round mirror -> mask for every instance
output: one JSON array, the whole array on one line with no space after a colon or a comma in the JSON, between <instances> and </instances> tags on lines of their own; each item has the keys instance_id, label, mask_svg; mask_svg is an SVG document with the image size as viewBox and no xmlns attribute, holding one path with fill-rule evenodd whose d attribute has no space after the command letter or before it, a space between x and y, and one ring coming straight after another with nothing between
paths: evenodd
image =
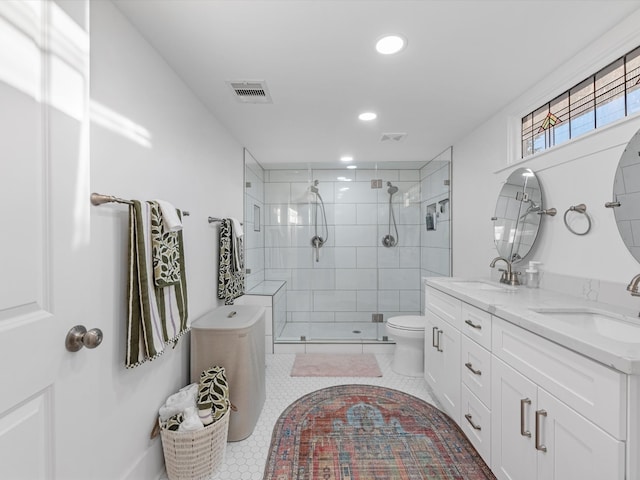
<instances>
[{"instance_id":1,"label":"round mirror","mask_svg":"<svg viewBox=\"0 0 640 480\"><path fill-rule=\"evenodd\" d=\"M634 136L627 145L620 159L615 176L613 191L615 218L619 232L625 244L636 260L640 263L640 135L640 130Z\"/></svg>"},{"instance_id":2,"label":"round mirror","mask_svg":"<svg viewBox=\"0 0 640 480\"><path fill-rule=\"evenodd\" d=\"M538 180L535 174L531 169L519 168L510 175L502 188L497 200L494 218L494 238L497 250L500 256L515 264L525 258L533 246L539 231L543 208L542 203L542 191Z\"/></svg>"}]
</instances>

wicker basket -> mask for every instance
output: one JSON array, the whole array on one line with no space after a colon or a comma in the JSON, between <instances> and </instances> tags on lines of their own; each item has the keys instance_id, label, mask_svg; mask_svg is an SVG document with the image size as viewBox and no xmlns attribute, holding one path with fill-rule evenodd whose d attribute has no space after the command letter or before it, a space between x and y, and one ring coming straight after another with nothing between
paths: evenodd
<instances>
[{"instance_id":1,"label":"wicker basket","mask_svg":"<svg viewBox=\"0 0 640 480\"><path fill-rule=\"evenodd\" d=\"M167 473L169 480L200 480L209 479L224 460L228 431L230 412L229 408L226 413L217 421L207 426L202 430L191 432L181 432L161 429L161 437Z\"/></svg>"}]
</instances>

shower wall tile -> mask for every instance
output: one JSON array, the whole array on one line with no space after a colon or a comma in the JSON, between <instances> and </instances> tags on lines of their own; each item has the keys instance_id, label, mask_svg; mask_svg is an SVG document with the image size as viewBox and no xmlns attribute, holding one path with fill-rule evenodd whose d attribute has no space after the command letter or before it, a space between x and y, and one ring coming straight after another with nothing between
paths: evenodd
<instances>
[{"instance_id":1,"label":"shower wall tile","mask_svg":"<svg viewBox=\"0 0 640 480\"><path fill-rule=\"evenodd\" d=\"M413 269L385 269L381 272L379 280L379 288L382 290L396 290L400 289L405 290L420 289L420 268L415 268Z\"/></svg>"},{"instance_id":2,"label":"shower wall tile","mask_svg":"<svg viewBox=\"0 0 640 480\"><path fill-rule=\"evenodd\" d=\"M301 268L292 270L292 275L291 290L332 290L336 288L335 273L332 269L305 269Z\"/></svg>"},{"instance_id":3,"label":"shower wall tile","mask_svg":"<svg viewBox=\"0 0 640 480\"><path fill-rule=\"evenodd\" d=\"M422 308L421 303L421 290L402 290L398 292L400 297L399 306L400 306L399 310L406 312L421 312Z\"/></svg>"},{"instance_id":4,"label":"shower wall tile","mask_svg":"<svg viewBox=\"0 0 640 480\"><path fill-rule=\"evenodd\" d=\"M421 252L421 247L416 246L412 247L398 247L399 255L399 268L417 268L420 264L419 260Z\"/></svg>"},{"instance_id":5,"label":"shower wall tile","mask_svg":"<svg viewBox=\"0 0 640 480\"><path fill-rule=\"evenodd\" d=\"M264 241L265 247L290 247L294 245L292 245L291 234L288 228L284 227L276 226L263 226L264 234Z\"/></svg>"},{"instance_id":6,"label":"shower wall tile","mask_svg":"<svg viewBox=\"0 0 640 480\"><path fill-rule=\"evenodd\" d=\"M264 202L267 204L272 204L276 203L285 204L289 203L290 193L290 183L266 183L264 188L265 192L265 197Z\"/></svg>"},{"instance_id":7,"label":"shower wall tile","mask_svg":"<svg viewBox=\"0 0 640 480\"><path fill-rule=\"evenodd\" d=\"M356 312L356 291L313 291L313 303L314 311L330 311L334 312L347 311Z\"/></svg>"},{"instance_id":8,"label":"shower wall tile","mask_svg":"<svg viewBox=\"0 0 640 480\"><path fill-rule=\"evenodd\" d=\"M355 173L351 170L339 169L334 170L314 170L312 176L313 180L318 180L319 182L334 182L351 181L355 181ZM321 184L318 186L322 186L322 183ZM322 195L322 189L321 192Z\"/></svg>"},{"instance_id":9,"label":"shower wall tile","mask_svg":"<svg viewBox=\"0 0 640 480\"><path fill-rule=\"evenodd\" d=\"M380 291L378 295L378 311L382 312L395 311L400 311L400 305L399 300L400 298L398 290L389 290L387 291Z\"/></svg>"},{"instance_id":10,"label":"shower wall tile","mask_svg":"<svg viewBox=\"0 0 640 480\"><path fill-rule=\"evenodd\" d=\"M299 247L307 247L313 249L311 242L312 237L316 235L313 226L302 226L300 227L289 227L292 235L292 245ZM318 228L318 235L325 239L325 243L321 248L321 252L324 250L334 246L335 240L335 227L329 225L327 230L329 235L327 241L326 234L323 228Z\"/></svg>"},{"instance_id":11,"label":"shower wall tile","mask_svg":"<svg viewBox=\"0 0 640 480\"><path fill-rule=\"evenodd\" d=\"M310 248L294 247L273 248L265 247L265 268L311 268L311 255Z\"/></svg>"},{"instance_id":12,"label":"shower wall tile","mask_svg":"<svg viewBox=\"0 0 640 480\"><path fill-rule=\"evenodd\" d=\"M376 225L378 222L379 211L378 213L379 206L375 204L355 204L356 212L356 221L353 222L353 224L366 225Z\"/></svg>"},{"instance_id":13,"label":"shower wall tile","mask_svg":"<svg viewBox=\"0 0 640 480\"><path fill-rule=\"evenodd\" d=\"M357 292L356 299L356 303L357 311L364 312L377 312L378 296L378 292L376 291L361 290Z\"/></svg>"},{"instance_id":14,"label":"shower wall tile","mask_svg":"<svg viewBox=\"0 0 640 480\"><path fill-rule=\"evenodd\" d=\"M388 181L398 181L398 170L386 170L364 169L356 169L356 181L361 182L369 182L372 180L382 179L385 184L387 180Z\"/></svg>"},{"instance_id":15,"label":"shower wall tile","mask_svg":"<svg viewBox=\"0 0 640 480\"><path fill-rule=\"evenodd\" d=\"M373 268L378 266L377 261L377 247L356 247L356 268Z\"/></svg>"},{"instance_id":16,"label":"shower wall tile","mask_svg":"<svg viewBox=\"0 0 640 480\"><path fill-rule=\"evenodd\" d=\"M377 203L377 189L371 189L370 182L343 182L336 185L334 200L335 203Z\"/></svg>"},{"instance_id":17,"label":"shower wall tile","mask_svg":"<svg viewBox=\"0 0 640 480\"><path fill-rule=\"evenodd\" d=\"M377 262L378 268L382 269L395 268L399 268L400 257L400 253L398 248L389 248L381 246L377 248Z\"/></svg>"},{"instance_id":18,"label":"shower wall tile","mask_svg":"<svg viewBox=\"0 0 640 480\"><path fill-rule=\"evenodd\" d=\"M305 169L301 169L297 170L269 170L269 182L305 182L309 184L311 180L309 170Z\"/></svg>"},{"instance_id":19,"label":"shower wall tile","mask_svg":"<svg viewBox=\"0 0 640 480\"><path fill-rule=\"evenodd\" d=\"M290 321L297 322L321 322L328 323L335 322L335 316L334 312L313 312L308 311L304 312L292 312Z\"/></svg>"},{"instance_id":20,"label":"shower wall tile","mask_svg":"<svg viewBox=\"0 0 640 480\"><path fill-rule=\"evenodd\" d=\"M287 310L290 312L306 312L311 311L311 304L312 298L311 291L307 290L287 290Z\"/></svg>"},{"instance_id":21,"label":"shower wall tile","mask_svg":"<svg viewBox=\"0 0 640 480\"><path fill-rule=\"evenodd\" d=\"M269 268L265 273L265 279L270 280L278 280L287 282L287 288L290 288L292 281L292 269L287 269Z\"/></svg>"},{"instance_id":22,"label":"shower wall tile","mask_svg":"<svg viewBox=\"0 0 640 480\"><path fill-rule=\"evenodd\" d=\"M362 323L367 322L371 322L372 318L371 317L372 310L368 312L336 312L335 317L335 323L345 322L357 322Z\"/></svg>"},{"instance_id":23,"label":"shower wall tile","mask_svg":"<svg viewBox=\"0 0 640 480\"><path fill-rule=\"evenodd\" d=\"M289 204L305 204L310 202L315 199L315 195L310 192L310 184L307 182L301 183L297 183L293 182L289 184L290 186L290 193Z\"/></svg>"},{"instance_id":24,"label":"shower wall tile","mask_svg":"<svg viewBox=\"0 0 640 480\"><path fill-rule=\"evenodd\" d=\"M376 246L377 230L376 226L353 226L341 225L336 227L335 238L336 245L357 247L358 246Z\"/></svg>"},{"instance_id":25,"label":"shower wall tile","mask_svg":"<svg viewBox=\"0 0 640 480\"><path fill-rule=\"evenodd\" d=\"M408 205L402 205L399 209L395 211L398 224L420 224L421 214L421 207L419 203L411 203Z\"/></svg>"},{"instance_id":26,"label":"shower wall tile","mask_svg":"<svg viewBox=\"0 0 640 480\"><path fill-rule=\"evenodd\" d=\"M347 204L341 205L336 210L336 204L331 205L327 205L327 215L329 224L340 225L354 225L359 222L357 222L357 206L354 204ZM329 212L331 212L331 218L329 218Z\"/></svg>"},{"instance_id":27,"label":"shower wall tile","mask_svg":"<svg viewBox=\"0 0 640 480\"><path fill-rule=\"evenodd\" d=\"M311 247L309 247L311 256L313 257L313 268L335 268L339 267L350 268L355 268L356 264L356 260L355 255L356 251L355 247L321 247L319 254L319 261L315 262L315 252L311 252Z\"/></svg>"},{"instance_id":28,"label":"shower wall tile","mask_svg":"<svg viewBox=\"0 0 640 480\"><path fill-rule=\"evenodd\" d=\"M420 179L420 171L418 170L399 170L399 179L397 179L401 181L405 181L418 182Z\"/></svg>"},{"instance_id":29,"label":"shower wall tile","mask_svg":"<svg viewBox=\"0 0 640 480\"><path fill-rule=\"evenodd\" d=\"M377 269L373 268L368 269L335 269L335 288L341 290L377 290Z\"/></svg>"}]
</instances>

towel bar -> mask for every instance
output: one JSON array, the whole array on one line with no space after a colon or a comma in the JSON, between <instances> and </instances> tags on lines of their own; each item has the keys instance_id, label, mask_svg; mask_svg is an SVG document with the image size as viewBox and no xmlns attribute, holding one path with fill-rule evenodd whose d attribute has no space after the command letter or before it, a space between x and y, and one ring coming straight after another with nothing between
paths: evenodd
<instances>
[{"instance_id":1,"label":"towel bar","mask_svg":"<svg viewBox=\"0 0 640 480\"><path fill-rule=\"evenodd\" d=\"M209 216L208 218L208 222L210 223L214 223L223 221L223 218L213 217ZM239 223L242 225L243 225L243 222Z\"/></svg>"},{"instance_id":2,"label":"towel bar","mask_svg":"<svg viewBox=\"0 0 640 480\"><path fill-rule=\"evenodd\" d=\"M100 194L96 193L92 193L90 198L92 205L98 206L107 203L121 203L130 205L134 203L130 200L123 199L118 197ZM181 210L183 216L189 216L191 212L187 211Z\"/></svg>"}]
</instances>

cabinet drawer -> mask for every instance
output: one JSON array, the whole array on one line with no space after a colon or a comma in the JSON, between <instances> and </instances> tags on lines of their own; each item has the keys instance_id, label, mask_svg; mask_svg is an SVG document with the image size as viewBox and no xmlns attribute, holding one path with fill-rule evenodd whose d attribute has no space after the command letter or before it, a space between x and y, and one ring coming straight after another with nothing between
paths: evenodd
<instances>
[{"instance_id":1,"label":"cabinet drawer","mask_svg":"<svg viewBox=\"0 0 640 480\"><path fill-rule=\"evenodd\" d=\"M623 441L626 437L626 380L625 375L501 319L493 317L492 340L493 354L572 408L618 439Z\"/></svg>"},{"instance_id":2,"label":"cabinet drawer","mask_svg":"<svg viewBox=\"0 0 640 480\"><path fill-rule=\"evenodd\" d=\"M445 320L458 329L460 329L460 323L461 301L447 294L441 292L431 287L427 287L425 298L425 309L434 313L439 317Z\"/></svg>"},{"instance_id":3,"label":"cabinet drawer","mask_svg":"<svg viewBox=\"0 0 640 480\"><path fill-rule=\"evenodd\" d=\"M481 456L487 465L491 465L491 413L483 403L464 385L462 385L461 394L461 407L460 426L475 448Z\"/></svg>"},{"instance_id":4,"label":"cabinet drawer","mask_svg":"<svg viewBox=\"0 0 640 480\"><path fill-rule=\"evenodd\" d=\"M491 350L491 314L465 303L461 303L461 326L460 328L463 334L472 339L488 350Z\"/></svg>"},{"instance_id":5,"label":"cabinet drawer","mask_svg":"<svg viewBox=\"0 0 640 480\"><path fill-rule=\"evenodd\" d=\"M491 356L490 352L465 336L462 336L461 351L461 377L462 381L487 407L491 408Z\"/></svg>"}]
</instances>

